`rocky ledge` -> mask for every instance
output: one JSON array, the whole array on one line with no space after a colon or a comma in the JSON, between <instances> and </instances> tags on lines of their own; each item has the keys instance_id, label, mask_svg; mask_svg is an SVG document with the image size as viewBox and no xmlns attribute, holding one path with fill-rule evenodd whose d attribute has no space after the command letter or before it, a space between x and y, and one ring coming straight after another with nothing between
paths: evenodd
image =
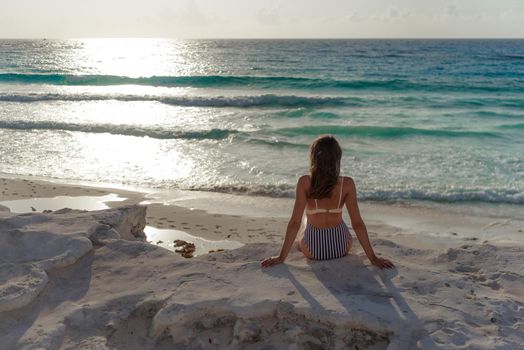
<instances>
[{"instance_id":1,"label":"rocky ledge","mask_svg":"<svg viewBox=\"0 0 524 350\"><path fill-rule=\"evenodd\" d=\"M278 251L279 247L271 244L251 244L235 250L217 252L189 259L144 241L145 207L132 206L115 209L91 212L64 210L44 214L36 213L21 215L1 214L0 226L0 342L5 349L278 349L387 349L434 348L447 344L449 349L478 344L493 345L501 332L512 333L501 345L516 344L522 334L522 307L517 295L493 296L494 281L484 278L485 286L473 278L491 267L482 265L472 270L473 248L488 262L496 258L507 257L509 261L522 254L522 249L504 250L488 245L471 246L443 252L410 249L385 240L374 242L389 255L403 258L399 270L381 271L369 266L361 255L354 255L328 262L310 262L294 251L286 263L269 269L261 269L259 263L262 258ZM520 290L508 266L505 273L509 282L504 286L500 273L496 280L498 289L513 286L515 294ZM446 305L460 292L471 296L460 305ZM488 307L505 312L504 316L485 316ZM451 265L456 266L455 272L445 274ZM518 320L508 325L505 317ZM480 295L490 295L490 300L480 299ZM493 333L485 335L485 329L492 329Z\"/></svg>"}]
</instances>

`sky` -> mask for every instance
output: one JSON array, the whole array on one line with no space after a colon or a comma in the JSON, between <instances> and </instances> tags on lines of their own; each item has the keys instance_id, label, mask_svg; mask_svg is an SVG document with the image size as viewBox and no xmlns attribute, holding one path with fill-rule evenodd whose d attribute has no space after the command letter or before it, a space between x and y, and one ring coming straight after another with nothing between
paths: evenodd
<instances>
[{"instance_id":1,"label":"sky","mask_svg":"<svg viewBox=\"0 0 524 350\"><path fill-rule=\"evenodd\" d=\"M0 0L0 38L74 38L97 37L150 37L173 38L492 38L497 37L524 38L524 0L460 0L452 1L428 0L146 0Z\"/></svg>"}]
</instances>

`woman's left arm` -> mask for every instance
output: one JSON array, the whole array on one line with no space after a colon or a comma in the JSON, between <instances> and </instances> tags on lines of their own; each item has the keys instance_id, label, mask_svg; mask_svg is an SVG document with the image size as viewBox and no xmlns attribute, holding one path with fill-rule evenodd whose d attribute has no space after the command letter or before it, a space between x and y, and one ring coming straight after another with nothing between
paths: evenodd
<instances>
[{"instance_id":1,"label":"woman's left arm","mask_svg":"<svg viewBox=\"0 0 524 350\"><path fill-rule=\"evenodd\" d=\"M292 247L301 224L303 213L307 202L305 178L307 177L303 176L297 182L295 202L292 215L287 226L286 234L282 248L279 256L275 256L264 259L261 263L262 268L278 264L283 263Z\"/></svg>"}]
</instances>

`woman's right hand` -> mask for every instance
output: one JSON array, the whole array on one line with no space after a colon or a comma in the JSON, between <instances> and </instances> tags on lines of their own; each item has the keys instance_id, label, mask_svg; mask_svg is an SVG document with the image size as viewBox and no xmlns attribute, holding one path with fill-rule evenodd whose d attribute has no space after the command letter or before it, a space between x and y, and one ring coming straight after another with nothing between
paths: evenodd
<instances>
[{"instance_id":1,"label":"woman's right hand","mask_svg":"<svg viewBox=\"0 0 524 350\"><path fill-rule=\"evenodd\" d=\"M284 259L279 256L274 256L267 258L262 261L261 264L262 267L268 267L279 264L284 262Z\"/></svg>"}]
</instances>

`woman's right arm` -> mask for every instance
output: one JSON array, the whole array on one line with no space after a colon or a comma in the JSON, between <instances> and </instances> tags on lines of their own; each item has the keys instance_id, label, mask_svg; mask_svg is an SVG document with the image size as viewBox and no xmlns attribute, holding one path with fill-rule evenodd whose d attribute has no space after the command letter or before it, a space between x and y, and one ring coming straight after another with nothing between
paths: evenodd
<instances>
[{"instance_id":1,"label":"woman's right arm","mask_svg":"<svg viewBox=\"0 0 524 350\"><path fill-rule=\"evenodd\" d=\"M351 178L347 178L348 187L349 191L347 196L345 202L350 218L352 226L363 249L371 263L381 268L393 268L394 266L392 262L387 259L381 258L376 256L371 245L365 224L361 216L358 205L356 187L354 182Z\"/></svg>"},{"instance_id":2,"label":"woman's right arm","mask_svg":"<svg viewBox=\"0 0 524 350\"><path fill-rule=\"evenodd\" d=\"M279 256L275 256L264 259L261 263L262 267L266 267L278 264L284 262L295 241L297 234L301 224L303 213L307 203L306 184L307 179L306 176L302 176L297 182L295 203L294 205L293 212L287 226L284 242Z\"/></svg>"}]
</instances>

